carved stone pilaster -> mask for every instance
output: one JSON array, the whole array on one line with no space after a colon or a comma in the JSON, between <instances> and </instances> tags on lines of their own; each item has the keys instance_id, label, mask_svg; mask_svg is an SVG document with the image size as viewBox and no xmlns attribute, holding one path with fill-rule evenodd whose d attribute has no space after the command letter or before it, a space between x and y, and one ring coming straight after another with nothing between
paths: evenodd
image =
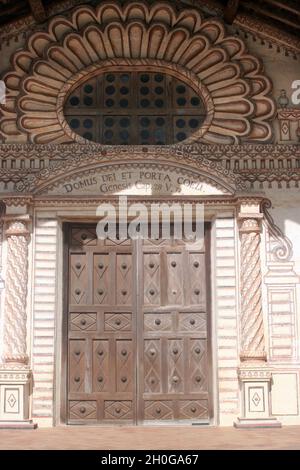
<instances>
[{"instance_id":1,"label":"carved stone pilaster","mask_svg":"<svg viewBox=\"0 0 300 470\"><path fill-rule=\"evenodd\" d=\"M21 216L18 218L11 218L11 220L7 220L5 234L7 241L7 264L5 290L4 315L4 330L3 339L4 343L3 354L3 359L5 363L9 362L23 364L28 364L28 359L26 342L27 338L26 324L27 322L26 307L28 272L28 245L29 233L27 225L29 220L29 216Z\"/></svg>"},{"instance_id":2,"label":"carved stone pilaster","mask_svg":"<svg viewBox=\"0 0 300 470\"><path fill-rule=\"evenodd\" d=\"M265 344L262 301L262 278L260 249L261 237L261 220L263 216L260 211L260 204L258 200L251 204L243 203L239 214L240 224L240 253L241 309L240 321L241 343L240 357L241 363L238 369L238 374L241 392L242 410L242 416L235 421L234 426L239 427L281 427L280 423L272 416L270 403L272 378L271 370L266 361L267 360Z\"/></svg>"},{"instance_id":3,"label":"carved stone pilaster","mask_svg":"<svg viewBox=\"0 0 300 470\"><path fill-rule=\"evenodd\" d=\"M29 218L28 214L18 215L12 214L4 217L5 223L5 234L7 245L7 253L5 287L4 314L3 339L3 364L0 364L0 429L7 428L27 428L32 429L37 426L29 419L29 401L32 385L32 373L28 364L26 323L27 323L26 307L28 274L28 250L29 232L28 228Z\"/></svg>"},{"instance_id":4,"label":"carved stone pilaster","mask_svg":"<svg viewBox=\"0 0 300 470\"><path fill-rule=\"evenodd\" d=\"M1 291L3 290L4 286L4 282L2 278L2 254L3 234L3 217L5 213L6 208L5 204L1 201L0 202L0 306L1 304Z\"/></svg>"},{"instance_id":5,"label":"carved stone pilaster","mask_svg":"<svg viewBox=\"0 0 300 470\"><path fill-rule=\"evenodd\" d=\"M241 240L241 300L241 318L240 322L241 336L241 346L240 359L243 361L252 360L266 360L263 319L262 302L262 280L260 250L260 222L261 214L256 217L242 217L240 228Z\"/></svg>"}]
</instances>

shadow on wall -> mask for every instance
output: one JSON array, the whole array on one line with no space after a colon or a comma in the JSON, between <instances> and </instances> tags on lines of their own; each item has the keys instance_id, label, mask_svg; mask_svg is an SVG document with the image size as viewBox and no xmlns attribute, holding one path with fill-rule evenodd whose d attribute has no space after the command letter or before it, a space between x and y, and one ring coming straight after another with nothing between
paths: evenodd
<instances>
[{"instance_id":1,"label":"shadow on wall","mask_svg":"<svg viewBox=\"0 0 300 470\"><path fill-rule=\"evenodd\" d=\"M300 213L299 209L300 201L295 200L293 203L291 199L287 204L285 208L284 206L279 207L275 204L277 203L273 201L273 197L268 196L273 203L272 209L269 209L269 212L274 219L275 224L278 226L285 236L289 238L293 246L293 253L292 260L300 262L300 245L299 241L300 237Z\"/></svg>"}]
</instances>

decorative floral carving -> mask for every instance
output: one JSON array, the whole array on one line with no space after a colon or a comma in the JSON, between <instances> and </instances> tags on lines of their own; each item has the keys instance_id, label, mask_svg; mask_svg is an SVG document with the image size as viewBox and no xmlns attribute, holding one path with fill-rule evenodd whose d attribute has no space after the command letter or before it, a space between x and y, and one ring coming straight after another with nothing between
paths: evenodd
<instances>
[{"instance_id":1,"label":"decorative floral carving","mask_svg":"<svg viewBox=\"0 0 300 470\"><path fill-rule=\"evenodd\" d=\"M86 6L75 9L70 19L58 16L50 20L48 32L35 32L29 38L27 48L15 54L13 59L14 69L4 77L7 88L7 104L2 106L3 114L0 127L4 140L27 141L27 134L32 143L64 143L73 141L68 133L66 121L62 117L62 102L67 96L73 75L78 77L89 67L101 67L103 62L111 60L112 67L118 59L143 62L149 59L167 64L176 71L175 63L191 74L191 81L195 76L207 90L214 106L208 110L213 116L201 138L202 142L230 144L247 141L269 142L272 138L271 121L275 113L275 105L270 96L272 89L271 82L264 74L261 62L247 51L245 45L239 38L228 36L222 23L216 19L204 20L196 9L188 9L178 12L168 3L160 3L150 6L140 2L131 2L124 7L115 2L101 4L95 9Z\"/></svg>"},{"instance_id":2,"label":"decorative floral carving","mask_svg":"<svg viewBox=\"0 0 300 470\"><path fill-rule=\"evenodd\" d=\"M5 362L24 363L28 363L28 358L26 350L26 323L27 319L26 310L27 285L28 275L28 236L29 234L26 221L20 220L12 220L8 222L5 233L7 238L7 261L6 283L4 309L5 314L4 329L4 350L3 357Z\"/></svg>"},{"instance_id":3,"label":"decorative floral carving","mask_svg":"<svg viewBox=\"0 0 300 470\"><path fill-rule=\"evenodd\" d=\"M241 351L240 356L242 361L251 360L265 360L266 356L265 347L261 289L262 283L261 265L260 254L260 242L259 223L256 218L243 218L240 228L241 238L241 251L240 255L241 261L240 267L241 273Z\"/></svg>"}]
</instances>

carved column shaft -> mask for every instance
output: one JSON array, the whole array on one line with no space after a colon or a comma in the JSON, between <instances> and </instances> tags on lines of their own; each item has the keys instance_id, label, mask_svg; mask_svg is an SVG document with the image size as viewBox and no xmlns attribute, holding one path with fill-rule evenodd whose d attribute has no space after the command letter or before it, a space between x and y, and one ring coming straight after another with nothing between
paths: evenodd
<instances>
[{"instance_id":1,"label":"carved column shaft","mask_svg":"<svg viewBox=\"0 0 300 470\"><path fill-rule=\"evenodd\" d=\"M270 401L272 373L266 362L267 358L265 344L262 299L262 278L260 244L261 240L261 220L263 216L261 212L261 197L244 199L240 200L240 214L239 212L241 248L240 252L241 312L240 320L241 344L240 356L241 362L238 372L239 381L241 388L242 414L234 423L237 428L260 427L280 427L281 423L271 415Z\"/></svg>"},{"instance_id":2,"label":"carved column shaft","mask_svg":"<svg viewBox=\"0 0 300 470\"><path fill-rule=\"evenodd\" d=\"M260 250L260 219L254 218L242 218L240 229L241 237L241 352L240 356L242 361L249 360L266 360L263 319L262 302L262 280Z\"/></svg>"},{"instance_id":3,"label":"carved column shaft","mask_svg":"<svg viewBox=\"0 0 300 470\"><path fill-rule=\"evenodd\" d=\"M5 285L4 320L4 343L3 358L5 362L12 362L16 363L27 364L28 361L26 340L27 336L26 326L27 320L26 307L28 272L28 244L29 232L27 228L27 224L28 220L12 219L7 222L5 233L7 240L7 265Z\"/></svg>"}]
</instances>

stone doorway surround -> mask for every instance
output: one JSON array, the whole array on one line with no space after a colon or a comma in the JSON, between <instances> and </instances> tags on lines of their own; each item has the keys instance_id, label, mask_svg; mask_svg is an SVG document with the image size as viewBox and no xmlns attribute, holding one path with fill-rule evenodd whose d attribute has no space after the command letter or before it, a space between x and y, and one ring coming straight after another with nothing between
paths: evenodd
<instances>
[{"instance_id":1,"label":"stone doorway surround","mask_svg":"<svg viewBox=\"0 0 300 470\"><path fill-rule=\"evenodd\" d=\"M81 174L101 175L106 171L115 171L126 163L136 169L152 164L160 159L159 165L155 165L156 171L191 172L192 177L205 184L199 193L193 196L176 194L128 195L129 201L150 202L203 202L206 208L205 219L213 223L212 242L213 330L214 408L215 424L229 425L239 416L242 399L242 413L238 425L278 425L270 416L269 406L271 370L266 360L265 341L261 300L260 227L263 216L261 208L265 195L251 192L241 178L202 157L190 158L176 149L158 154L135 149L128 160L116 153L83 154L81 160L75 157L35 176L25 178L18 187L20 193L6 196L4 200L6 205L5 226L6 251L12 254L7 259L7 271L6 280L4 334L4 362L1 368L1 392L9 399L8 390L17 390L11 371L6 372L13 363L25 381L19 384L19 393L14 399L19 405L19 415L1 410L2 426L31 425L29 418L45 426L61 423L64 415L64 387L60 380L62 373L62 332L61 328L62 312L62 222L67 221L94 222L97 204L104 201L115 202L117 197L112 194L105 197L95 194L82 194L66 195L63 190L65 184L73 184ZM20 263L15 270L16 261L20 256L29 262ZM18 316L14 312L14 305L18 305ZM19 342L14 342L8 338L17 338ZM16 279L20 286L15 288ZM32 389L32 375L35 384Z\"/></svg>"},{"instance_id":2,"label":"stone doorway surround","mask_svg":"<svg viewBox=\"0 0 300 470\"><path fill-rule=\"evenodd\" d=\"M272 371L267 359L272 360L272 352L266 357L267 325L263 325L261 267L260 253L266 254L268 271L264 284L269 283L269 296L281 296L280 260L290 261L290 256L272 257L261 245L261 225L268 220L263 194L254 192L253 188L299 188L299 145L273 145L276 105L272 98L273 84L264 71L261 60L248 52L245 42L229 33L224 24L215 17L208 18L192 7L178 12L172 4L133 2L124 6L116 6L116 2L105 2L96 8L78 6L67 17L54 15L44 32L32 31L23 47L11 56L12 67L4 77L7 85L8 105L1 107L0 133L3 141L0 151L3 162L0 185L5 205L3 255L5 286L2 297L3 363L0 368L0 418L3 426L32 426L31 418L41 426L61 423L61 406L62 284L62 222L67 221L94 221L95 209L100 201L112 201L114 189L100 189L99 180L104 173L138 171L143 168L172 174L172 183L180 175L201 182L202 187L176 194L164 194L151 183L151 200L164 201L202 200L207 206L206 216L213 224L212 252L215 259L212 272L214 337L213 352L214 362L215 422L229 425L240 415L237 425L277 424L268 420ZM115 68L156 66L178 77L186 77L204 100L207 114L206 124L183 145L169 146L114 147L92 144L78 135L69 127L64 115L64 104L72 89L104 67ZM291 282L285 296L294 296L299 278L292 270L293 263L285 263L284 283ZM268 226L266 233L270 246L285 237ZM144 186L145 193L129 194L135 201L149 200ZM297 366L293 377L296 403L298 391ZM236 119L232 120L232 102L234 102ZM280 111L278 117L282 125L284 117ZM158 48L156 37L163 38ZM55 90L51 97L48 85ZM135 34L128 34L133 26ZM108 50L100 45L109 44Z\"/></svg>"}]
</instances>

